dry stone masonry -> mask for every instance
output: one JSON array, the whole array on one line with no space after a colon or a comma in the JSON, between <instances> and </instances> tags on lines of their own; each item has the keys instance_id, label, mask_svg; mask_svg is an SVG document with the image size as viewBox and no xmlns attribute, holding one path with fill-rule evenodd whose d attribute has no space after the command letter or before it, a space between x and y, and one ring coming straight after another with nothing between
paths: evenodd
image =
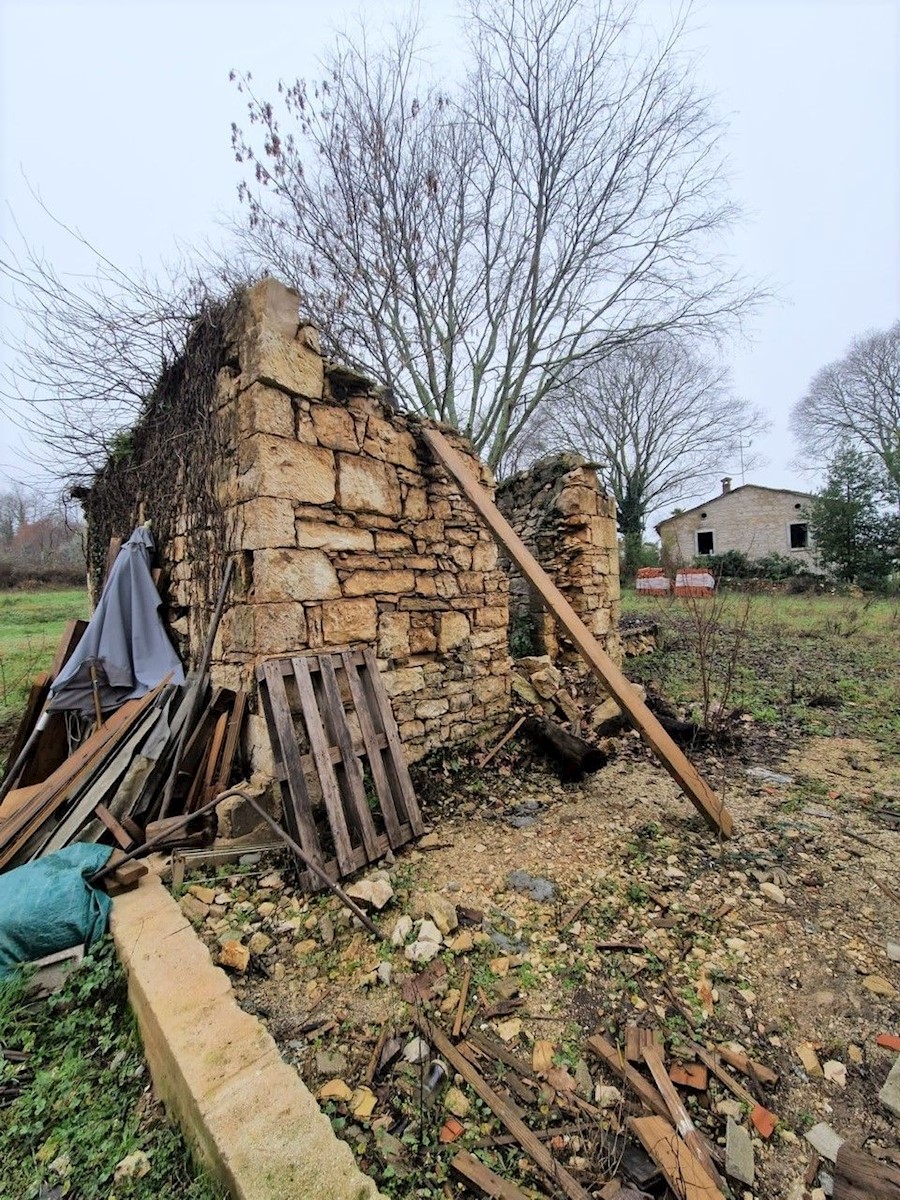
<instances>
[{"instance_id":1,"label":"dry stone masonry","mask_svg":"<svg viewBox=\"0 0 900 1200\"><path fill-rule=\"evenodd\" d=\"M623 659L618 629L620 602L617 531L615 501L600 490L596 474L579 454L562 454L543 460L498 486L497 505L594 635L616 663ZM581 662L577 653L557 633L555 622L532 593L525 579L507 562L510 573L510 615L512 652L547 654L554 660Z\"/></svg>"},{"instance_id":2,"label":"dry stone masonry","mask_svg":"<svg viewBox=\"0 0 900 1200\"><path fill-rule=\"evenodd\" d=\"M435 746L459 742L503 721L509 699L507 576L499 564L496 545L456 489L430 461L414 435L412 423L383 403L369 379L324 361L314 327L298 323L298 294L269 279L247 292L231 330L231 364L220 373L217 402L226 445L234 449L221 483L231 550L241 551L241 566L214 650L213 678L217 684L254 690L254 668L263 658L308 650L326 650L354 643L374 643L408 757L416 759ZM176 539L172 572L173 602L185 614L194 606L202 564L190 559L186 542ZM269 744L262 716L250 717L250 742L255 751ZM494 482L462 439L453 440L487 488ZM255 765L266 768L261 752Z\"/></svg>"},{"instance_id":3,"label":"dry stone masonry","mask_svg":"<svg viewBox=\"0 0 900 1200\"><path fill-rule=\"evenodd\" d=\"M85 499L95 558L102 559L109 533L128 535L128 523L152 517L167 578L167 614L184 659L198 662L225 560L234 556L237 566L213 652L212 682L251 693L246 739L251 769L274 774L265 722L256 702L255 669L266 658L373 644L409 759L502 727L509 709L511 672L508 642L510 577L490 534L416 434L416 419L398 413L371 380L322 356L316 327L298 319L299 296L273 279L266 279L230 302L202 361L209 380L202 401L186 411L203 435L179 440L178 457L160 485L158 449L145 428L125 472L110 463ZM569 458L516 478L502 491L505 511L606 648L617 656L618 580L613 507L582 460ZM490 492L495 482L466 441L448 429L447 435ZM541 621L542 646L556 655L551 621ZM196 366L189 341L182 378ZM525 602L517 580L517 612Z\"/></svg>"}]
</instances>

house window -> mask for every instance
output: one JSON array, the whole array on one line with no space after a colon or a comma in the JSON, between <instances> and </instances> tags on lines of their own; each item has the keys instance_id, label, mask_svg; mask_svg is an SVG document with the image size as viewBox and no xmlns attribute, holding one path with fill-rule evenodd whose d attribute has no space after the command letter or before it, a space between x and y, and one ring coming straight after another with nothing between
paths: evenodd
<instances>
[{"instance_id":1,"label":"house window","mask_svg":"<svg viewBox=\"0 0 900 1200\"><path fill-rule=\"evenodd\" d=\"M789 540L791 549L807 549L809 544L808 535L808 524L804 522L791 523L789 527Z\"/></svg>"},{"instance_id":2,"label":"house window","mask_svg":"<svg viewBox=\"0 0 900 1200\"><path fill-rule=\"evenodd\" d=\"M696 533L697 549L697 555L712 555L714 552L714 535L712 530L701 530Z\"/></svg>"}]
</instances>

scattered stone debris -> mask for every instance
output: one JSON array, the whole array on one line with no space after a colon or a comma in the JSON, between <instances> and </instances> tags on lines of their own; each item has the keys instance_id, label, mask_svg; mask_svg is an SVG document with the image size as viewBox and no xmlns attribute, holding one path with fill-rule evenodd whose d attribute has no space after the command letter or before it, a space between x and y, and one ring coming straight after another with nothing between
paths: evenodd
<instances>
[{"instance_id":1,"label":"scattered stone debris","mask_svg":"<svg viewBox=\"0 0 900 1200\"><path fill-rule=\"evenodd\" d=\"M377 944L332 897L299 893L288 871L229 876L217 882L210 912L193 918L212 946L226 933L247 949L258 932L273 940L234 980L244 1004L265 1015L273 1034L384 1191L399 1198L414 1193L418 1179L440 1177L460 1151L526 1193L540 1182L542 1168L499 1117L483 1110L481 1094L419 1026L418 1015L440 1030L491 1092L508 1095L541 1145L588 1193L615 1172L625 1192L659 1194L666 1175L633 1135L631 1120L648 1110L670 1130L676 1122L639 1046L657 1044L665 1053L667 1077L701 1138L713 1148L718 1174L758 1198L810 1194L838 1171L824 1154L809 1185L802 1183L810 1159L799 1152L811 1117L827 1116L843 1140L869 1156L890 1145L893 1109L876 1101L893 1059L892 998L865 983L873 974L896 986L885 943L892 926L874 886L851 904L861 879L832 847L833 821L792 811L772 813L770 797L753 791L741 796L741 840L717 848L657 771L644 766L640 745L628 739L616 760L589 784L568 788L532 765L528 783L504 774L501 755L478 804L445 820L428 853L400 853L384 873L393 893L385 907L388 942ZM591 1052L601 1032L611 1048L638 1046L627 1076ZM500 819L511 805L540 804L540 826L517 828ZM660 820L660 786L674 815ZM271 874L281 874L283 889L259 886Z\"/></svg>"}]
</instances>

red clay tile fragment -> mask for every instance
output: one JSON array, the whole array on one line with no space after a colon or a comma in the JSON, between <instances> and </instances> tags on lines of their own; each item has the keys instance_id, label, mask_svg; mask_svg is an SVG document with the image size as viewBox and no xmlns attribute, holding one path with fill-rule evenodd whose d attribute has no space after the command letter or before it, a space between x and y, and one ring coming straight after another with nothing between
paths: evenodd
<instances>
[{"instance_id":1,"label":"red clay tile fragment","mask_svg":"<svg viewBox=\"0 0 900 1200\"><path fill-rule=\"evenodd\" d=\"M750 1116L750 1120L762 1138L767 1139L772 1135L778 1123L778 1118L771 1112L761 1105L756 1105L751 1111Z\"/></svg>"},{"instance_id":2,"label":"red clay tile fragment","mask_svg":"<svg viewBox=\"0 0 900 1200\"><path fill-rule=\"evenodd\" d=\"M708 1083L708 1071L706 1067L698 1063L674 1062L670 1068L669 1076L673 1083L701 1092L706 1090Z\"/></svg>"},{"instance_id":3,"label":"red clay tile fragment","mask_svg":"<svg viewBox=\"0 0 900 1200\"><path fill-rule=\"evenodd\" d=\"M876 1044L881 1047L900 1053L900 1036L888 1034L880 1034L876 1039Z\"/></svg>"},{"instance_id":4,"label":"red clay tile fragment","mask_svg":"<svg viewBox=\"0 0 900 1200\"><path fill-rule=\"evenodd\" d=\"M440 1131L439 1138L440 1142L444 1144L451 1143L458 1139L464 1131L464 1127L460 1121L453 1117L449 1117Z\"/></svg>"}]
</instances>

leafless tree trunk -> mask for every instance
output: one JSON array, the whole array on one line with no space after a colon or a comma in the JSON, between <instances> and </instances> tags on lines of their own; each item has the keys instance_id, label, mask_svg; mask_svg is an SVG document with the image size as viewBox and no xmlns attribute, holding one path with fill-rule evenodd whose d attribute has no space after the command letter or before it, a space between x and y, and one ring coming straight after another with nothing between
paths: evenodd
<instances>
[{"instance_id":1,"label":"leafless tree trunk","mask_svg":"<svg viewBox=\"0 0 900 1200\"><path fill-rule=\"evenodd\" d=\"M823 368L814 377L805 396L794 407L791 418L792 427L806 462L821 464L833 458L839 449L849 444L875 457L881 463L894 491L894 501L900 506L900 325L899 321L888 330L869 334L854 341L843 358Z\"/></svg>"},{"instance_id":2,"label":"leafless tree trunk","mask_svg":"<svg viewBox=\"0 0 900 1200\"><path fill-rule=\"evenodd\" d=\"M253 178L241 187L248 219L239 234L250 265L273 269L298 287L336 356L374 371L409 408L448 421L470 436L494 466L561 382L599 356L667 330L706 335L726 330L761 297L730 270L715 248L736 214L723 194L719 132L705 99L695 91L680 51L681 25L652 43L638 29L631 8L608 0L473 0L468 9L469 69L460 84L446 90L425 82L415 26L400 29L386 50L372 51L365 33L333 50L323 83L282 85L275 104L255 94L249 76L237 77L248 108L248 129L232 128L236 157L250 166Z\"/></svg>"},{"instance_id":3,"label":"leafless tree trunk","mask_svg":"<svg viewBox=\"0 0 900 1200\"><path fill-rule=\"evenodd\" d=\"M625 539L628 570L636 567L648 513L704 490L742 445L748 447L753 435L765 428L760 412L732 394L726 372L695 352L689 351L671 335L657 335L619 348L566 383L536 415L521 444L530 459L552 451L575 449L596 464L600 484L616 498L620 529ZM752 461L748 452L744 454L745 466Z\"/></svg>"}]
</instances>

